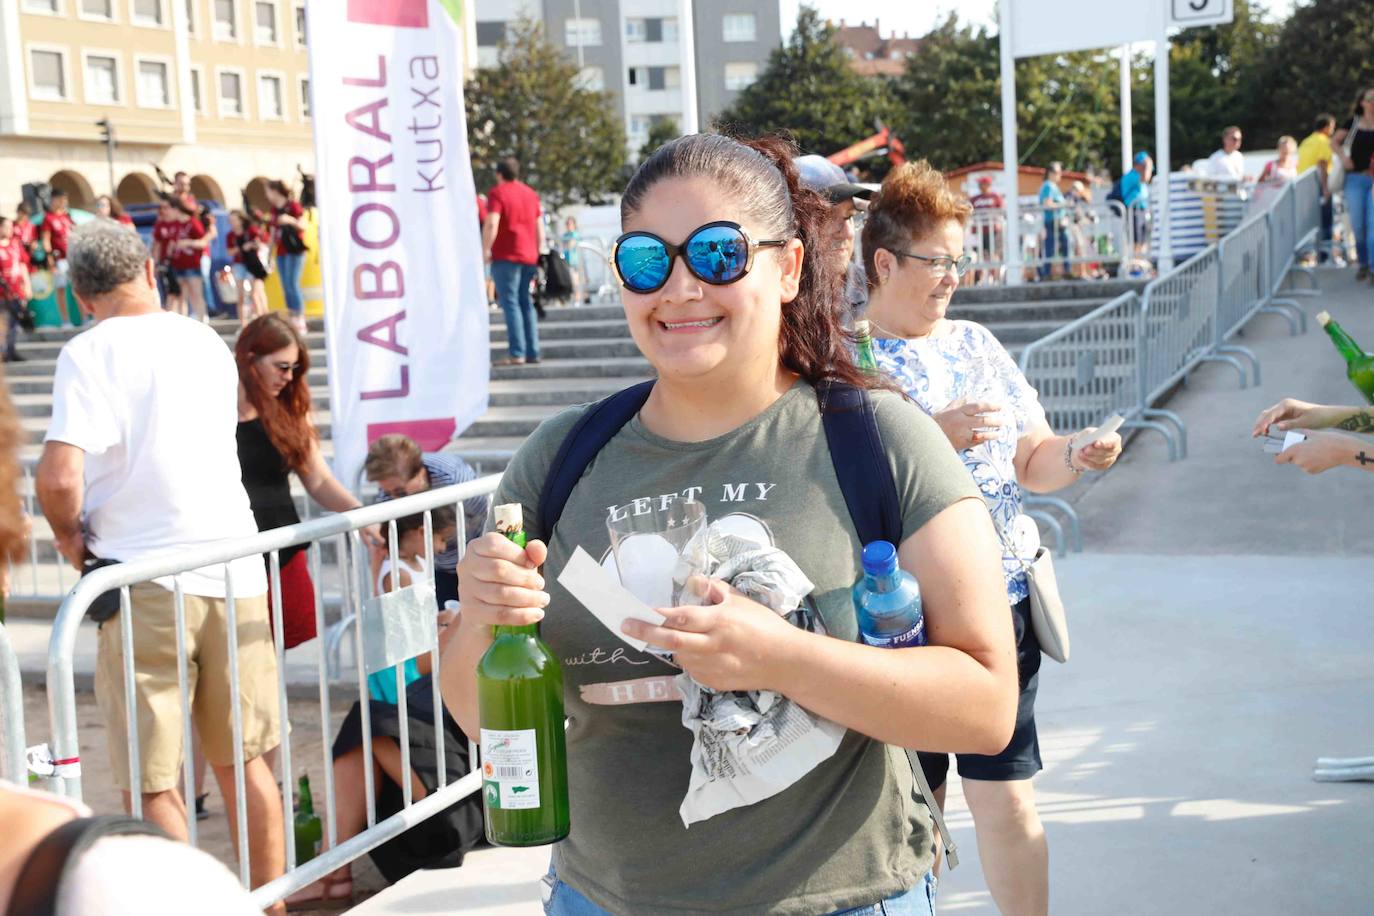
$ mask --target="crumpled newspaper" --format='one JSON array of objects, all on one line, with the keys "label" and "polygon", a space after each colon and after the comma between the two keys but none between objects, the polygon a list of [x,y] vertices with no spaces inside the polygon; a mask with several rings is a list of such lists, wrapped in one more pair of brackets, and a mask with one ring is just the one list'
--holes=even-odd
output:
[{"label": "crumpled newspaper", "polygon": [[[684,672],[675,681],[683,700],[682,722],[695,736],[691,754],[692,774],[679,812],[685,826],[734,808],[753,804],[783,791],[836,751],[847,729],[820,717],[773,691],[717,693],[699,684]],[[794,624],[812,632],[825,633],[821,620],[805,602],[815,586],[784,551],[745,538],[710,530],[707,536],[708,570],[711,578],[725,581],[748,597],[778,612]]]}]

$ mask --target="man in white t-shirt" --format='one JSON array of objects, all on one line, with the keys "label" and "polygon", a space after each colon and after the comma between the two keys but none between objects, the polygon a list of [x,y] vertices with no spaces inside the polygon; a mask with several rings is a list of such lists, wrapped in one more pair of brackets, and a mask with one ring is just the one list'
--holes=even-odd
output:
[{"label": "man in white t-shirt", "polygon": [[1245,167],[1243,155],[1240,151],[1242,140],[1242,132],[1238,126],[1227,126],[1222,133],[1222,147],[1209,157],[1206,164],[1207,176],[1215,179],[1243,181],[1245,176]]},{"label": "man in white t-shirt", "polygon": [[[63,346],[55,373],[53,413],[36,479],[37,494],[59,550],[79,570],[101,559],[127,563],[257,533],[236,453],[238,371],[226,345],[208,326],[162,310],[157,293],[155,267],[138,235],[112,221],[97,220],[73,231],[68,256],[71,286],[82,309],[99,323]],[[258,554],[222,566],[209,567],[131,587],[141,791],[144,815],[175,838],[186,839],[186,807],[178,789],[182,751],[173,579],[183,591],[192,716],[222,792],[231,823],[236,812],[227,590],[231,584],[237,622],[238,670],[251,871],[254,887],[284,873],[282,797],[262,754],[279,744],[277,668],[268,619],[264,566]],[[106,724],[115,779],[129,805],[130,782],[122,649],[117,613],[99,627],[95,690]]]}]

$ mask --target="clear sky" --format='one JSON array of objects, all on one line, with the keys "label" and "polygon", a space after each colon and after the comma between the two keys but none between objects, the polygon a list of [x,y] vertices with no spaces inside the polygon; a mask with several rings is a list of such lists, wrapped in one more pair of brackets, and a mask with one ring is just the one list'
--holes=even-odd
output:
[{"label": "clear sky", "polygon": [[[913,37],[924,34],[951,11],[957,12],[961,21],[992,25],[995,18],[996,0],[908,0],[898,3],[891,0],[808,0],[823,16],[837,22],[843,17],[849,25],[879,19],[882,34],[909,32]],[[1292,11],[1295,0],[1260,0],[1276,16],[1286,18]],[[782,0],[784,21],[794,21],[799,0]]]}]

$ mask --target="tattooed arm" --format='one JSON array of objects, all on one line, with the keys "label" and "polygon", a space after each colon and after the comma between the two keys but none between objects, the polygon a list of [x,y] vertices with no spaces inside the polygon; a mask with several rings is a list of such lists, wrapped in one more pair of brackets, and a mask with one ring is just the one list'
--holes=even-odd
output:
[{"label": "tattooed arm", "polygon": [[1346,466],[1374,473],[1374,438],[1339,432],[1317,431],[1307,433],[1307,440],[1287,449],[1276,457],[1276,463],[1296,465],[1308,473],[1314,475],[1338,466]]},{"label": "tattooed arm", "polygon": [[1256,420],[1252,435],[1256,437],[1262,436],[1271,424],[1281,431],[1299,428],[1310,429],[1337,428],[1348,432],[1374,433],[1374,407],[1319,405],[1288,398],[1262,412]]}]

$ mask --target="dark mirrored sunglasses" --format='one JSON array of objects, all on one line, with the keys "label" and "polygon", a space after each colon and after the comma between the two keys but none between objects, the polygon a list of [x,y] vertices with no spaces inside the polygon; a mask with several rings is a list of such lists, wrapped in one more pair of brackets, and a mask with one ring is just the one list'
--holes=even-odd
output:
[{"label": "dark mirrored sunglasses", "polygon": [[633,231],[624,234],[615,242],[611,261],[624,288],[637,293],[651,293],[663,287],[671,274],[674,259],[681,257],[690,273],[703,282],[714,285],[726,285],[742,279],[751,269],[757,249],[763,247],[782,247],[786,240],[768,240],[752,241],[739,223],[719,221],[703,225],[692,232],[681,245],[672,245],[656,235],[643,231]]}]

